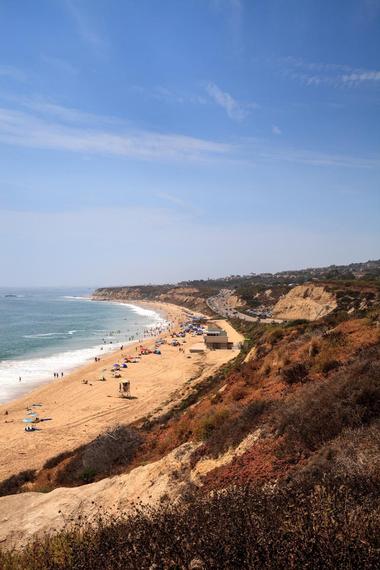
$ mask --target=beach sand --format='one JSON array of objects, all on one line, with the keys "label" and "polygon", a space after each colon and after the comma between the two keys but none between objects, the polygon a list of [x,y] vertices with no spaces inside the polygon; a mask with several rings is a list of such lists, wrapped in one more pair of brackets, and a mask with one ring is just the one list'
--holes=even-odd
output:
[{"label": "beach sand", "polygon": [[[92,362],[75,370],[62,379],[54,380],[13,401],[0,406],[0,446],[1,452],[0,481],[23,470],[41,468],[46,460],[62,452],[71,450],[90,441],[108,428],[120,424],[127,424],[154,412],[162,411],[172,401],[183,396],[185,390],[189,389],[189,380],[195,382],[213,373],[223,364],[238,355],[236,350],[226,350],[208,351],[203,354],[189,354],[189,348],[201,339],[186,334],[185,352],[166,344],[161,347],[162,355],[151,354],[142,357],[139,363],[129,364],[127,369],[122,370],[120,379],[113,378],[111,372],[113,363],[122,361],[122,356],[137,354],[135,343],[102,356],[100,362]],[[137,303],[164,313],[174,329],[187,318],[185,310],[177,306],[161,303],[149,304]],[[42,403],[41,407],[35,408],[40,418],[53,418],[48,421],[36,424],[40,431],[25,433],[22,419],[28,417],[26,408],[34,403]],[[133,399],[123,399],[118,396],[119,381],[130,380]],[[233,342],[241,341],[242,337],[226,323],[220,323],[227,328]],[[149,347],[154,346],[154,340],[145,340],[142,344]],[[161,338],[170,338],[170,331],[160,334]],[[106,382],[98,381],[104,374]],[[89,384],[83,384],[81,380],[87,380]]]}]

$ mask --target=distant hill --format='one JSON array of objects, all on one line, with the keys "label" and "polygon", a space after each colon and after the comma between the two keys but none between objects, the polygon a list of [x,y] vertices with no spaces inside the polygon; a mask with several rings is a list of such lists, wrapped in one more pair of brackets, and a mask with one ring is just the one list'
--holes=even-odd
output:
[{"label": "distant hill", "polygon": [[182,281],[176,284],[139,285],[129,286],[105,287],[97,289],[94,293],[94,298],[108,300],[112,299],[136,301],[140,300],[169,302],[207,313],[211,312],[205,300],[225,289],[233,290],[236,294],[235,305],[240,306],[245,311],[249,310],[270,311],[278,300],[289,291],[291,287],[308,283],[319,283],[333,289],[341,289],[350,284],[354,284],[362,288],[367,284],[375,287],[380,284],[380,260],[370,260],[362,263],[352,263],[348,265],[332,265],[325,267],[290,270],[274,273],[267,273],[243,275],[231,275],[215,279]]}]

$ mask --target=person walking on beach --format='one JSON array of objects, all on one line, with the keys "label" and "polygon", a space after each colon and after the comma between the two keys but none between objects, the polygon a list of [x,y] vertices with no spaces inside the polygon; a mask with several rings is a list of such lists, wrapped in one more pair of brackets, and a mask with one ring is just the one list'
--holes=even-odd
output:
[{"label": "person walking on beach", "polygon": [[64,374],[65,373],[61,372],[61,378],[63,378]]},{"label": "person walking on beach", "polygon": [[21,376],[19,376],[19,382],[21,382],[22,378],[21,380]]}]

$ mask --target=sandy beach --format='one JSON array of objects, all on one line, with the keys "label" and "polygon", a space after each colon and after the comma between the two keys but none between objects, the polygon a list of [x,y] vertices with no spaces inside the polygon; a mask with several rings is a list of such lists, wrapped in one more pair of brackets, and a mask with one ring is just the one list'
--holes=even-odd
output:
[{"label": "sandy beach", "polygon": [[[213,373],[220,366],[236,356],[236,350],[219,350],[196,354],[189,354],[189,348],[201,339],[186,334],[186,343],[180,346],[185,350],[165,344],[161,347],[161,355],[150,354],[142,357],[139,363],[128,363],[128,368],[121,371],[121,379],[113,378],[111,371],[113,363],[122,361],[124,356],[137,354],[137,344],[153,348],[154,339],[133,343],[101,357],[100,361],[89,363],[73,371],[62,379],[53,380],[26,394],[18,399],[0,406],[1,429],[0,434],[1,461],[0,468],[0,481],[23,470],[40,468],[46,460],[64,451],[71,450],[91,440],[109,427],[119,424],[126,424],[163,409],[189,389],[189,380],[194,382]],[[159,338],[169,338],[172,331],[188,318],[184,309],[178,306],[161,303],[139,303],[143,307],[152,308],[164,314],[171,323],[171,329],[161,334]],[[42,404],[36,409],[40,418],[52,418],[36,425],[40,430],[30,433],[25,433],[23,420],[27,415],[27,408],[34,403]],[[121,399],[118,392],[119,382],[124,379],[130,381],[133,399]],[[234,343],[243,339],[229,324],[222,322]],[[98,381],[103,375],[107,381]]]}]

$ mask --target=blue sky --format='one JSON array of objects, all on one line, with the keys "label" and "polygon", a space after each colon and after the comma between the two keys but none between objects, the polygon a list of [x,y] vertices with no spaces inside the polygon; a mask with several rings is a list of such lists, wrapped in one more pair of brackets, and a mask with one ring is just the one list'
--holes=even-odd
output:
[{"label": "blue sky", "polygon": [[0,0],[0,285],[99,285],[167,281],[351,262],[380,257],[380,0],[105,0]]}]

